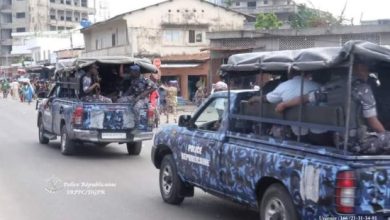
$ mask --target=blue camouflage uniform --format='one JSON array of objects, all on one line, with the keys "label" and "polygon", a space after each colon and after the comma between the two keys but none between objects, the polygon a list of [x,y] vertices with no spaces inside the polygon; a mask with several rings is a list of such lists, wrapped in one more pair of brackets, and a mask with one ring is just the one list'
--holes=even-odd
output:
[{"label": "blue camouflage uniform", "polygon": [[[349,150],[354,153],[363,154],[385,154],[390,153],[390,132],[377,133],[375,132],[367,132],[367,129],[362,129],[356,131],[350,132],[349,146]],[[377,111],[375,98],[373,92],[371,88],[367,83],[362,80],[358,79],[354,79],[352,83],[352,99],[358,106],[360,110],[355,117],[359,117],[358,120],[364,121],[364,119],[375,117],[377,117]],[[328,93],[332,90],[342,86],[341,81],[331,85],[325,86],[318,90],[309,94],[309,102],[324,103],[328,103]],[[356,119],[351,118],[352,121]],[[345,81],[342,82],[345,84]],[[364,132],[360,131],[363,130]]]}]

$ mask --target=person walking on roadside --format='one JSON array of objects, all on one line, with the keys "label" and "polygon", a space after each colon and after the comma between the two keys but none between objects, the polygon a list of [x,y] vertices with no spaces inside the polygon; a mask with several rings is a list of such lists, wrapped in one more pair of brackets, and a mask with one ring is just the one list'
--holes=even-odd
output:
[{"label": "person walking on roadside", "polygon": [[166,109],[167,107],[166,116],[166,123],[169,123],[169,118],[170,114],[173,114],[174,121],[176,124],[177,120],[177,98],[178,90],[176,86],[177,86],[177,81],[175,80],[171,80],[173,81],[169,81],[168,87],[162,86],[162,87],[166,92],[165,101],[166,99]]},{"label": "person walking on roadside", "polygon": [[26,83],[24,87],[23,88],[24,100],[28,102],[28,104],[31,104],[34,94],[34,90],[31,84],[30,83]]},{"label": "person walking on roadside", "polygon": [[19,89],[19,83],[17,81],[13,81],[13,83],[12,81],[10,85],[11,89],[11,95],[14,100],[17,99],[18,99]]},{"label": "person walking on roadside", "polygon": [[5,79],[2,84],[2,89],[1,87],[3,94],[3,98],[6,99],[8,95],[10,89],[10,85],[7,79]]}]

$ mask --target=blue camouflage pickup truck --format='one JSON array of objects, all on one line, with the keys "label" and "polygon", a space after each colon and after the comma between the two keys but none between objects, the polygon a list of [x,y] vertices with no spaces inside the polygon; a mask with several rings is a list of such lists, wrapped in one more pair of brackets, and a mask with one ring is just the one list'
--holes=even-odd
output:
[{"label": "blue camouflage pickup truck", "polygon": [[[326,76],[321,82],[325,87],[336,79],[345,83],[328,93],[329,102],[322,105],[300,105],[289,109],[282,113],[275,112],[276,104],[264,102],[256,103],[247,102],[253,97],[266,95],[268,89],[265,83],[260,91],[248,90],[232,90],[214,93],[191,115],[180,116],[178,125],[165,126],[156,133],[151,155],[155,167],[159,169],[159,185],[162,199],[169,204],[181,204],[185,197],[194,196],[194,186],[212,194],[257,209],[261,220],[334,219],[390,219],[390,155],[365,155],[350,151],[351,141],[365,134],[357,132],[364,127],[359,116],[359,105],[350,98],[353,75],[352,65],[355,56],[371,62],[378,83],[373,86],[379,118],[389,130],[390,56],[390,49],[366,42],[349,42],[341,48],[315,48],[293,51],[264,52],[233,55],[227,65],[222,66],[222,76],[228,81],[229,87],[245,87],[251,82],[255,82],[259,74],[271,74],[275,80],[269,82],[283,81],[284,74],[288,74],[290,70],[309,71],[314,79]],[[292,125],[300,129],[323,129],[328,131],[334,140],[332,146],[308,142],[304,138],[289,136],[287,131]],[[303,85],[296,88],[303,93]]]},{"label": "blue camouflage pickup truck", "polygon": [[150,122],[149,118],[151,115],[147,106],[140,109],[139,118],[135,117],[133,106],[131,103],[106,103],[98,101],[84,101],[79,97],[80,91],[80,78],[79,71],[84,67],[94,64],[98,65],[100,69],[99,74],[101,78],[101,94],[105,95],[119,90],[119,84],[115,84],[117,79],[111,70],[120,66],[120,64],[127,65],[131,65],[136,64],[140,66],[143,73],[153,73],[157,70],[154,66],[142,60],[137,60],[126,57],[100,57],[96,58],[79,58],[70,66],[57,71],[57,82],[47,96],[37,102],[37,124],[39,131],[39,142],[42,144],[48,144],[50,140],[54,140],[60,135],[61,147],[61,154],[68,155],[74,154],[77,146],[86,143],[91,143],[103,147],[111,143],[127,144],[128,155],[139,155],[142,148],[142,141],[153,139],[153,126]]}]

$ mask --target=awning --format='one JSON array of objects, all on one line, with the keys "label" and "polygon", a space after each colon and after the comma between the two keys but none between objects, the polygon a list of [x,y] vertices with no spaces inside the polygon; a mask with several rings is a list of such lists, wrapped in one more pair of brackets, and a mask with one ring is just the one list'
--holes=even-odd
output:
[{"label": "awning", "polygon": [[172,63],[169,63],[165,64],[161,64],[160,68],[192,68],[197,67],[201,64],[197,63],[176,63],[178,64]]}]

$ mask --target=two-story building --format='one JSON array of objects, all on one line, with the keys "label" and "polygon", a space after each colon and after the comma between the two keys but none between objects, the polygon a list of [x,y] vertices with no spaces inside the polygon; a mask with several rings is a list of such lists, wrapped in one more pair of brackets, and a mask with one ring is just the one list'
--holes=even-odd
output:
[{"label": "two-story building", "polygon": [[159,59],[161,62],[161,69],[162,81],[175,80],[179,82],[181,95],[186,99],[191,99],[195,92],[197,82],[209,83],[209,62],[210,58],[208,52],[200,52],[204,49],[209,47],[209,41],[206,37],[206,33],[210,32],[228,30],[242,30],[246,22],[254,20],[254,17],[237,12],[203,0],[169,0],[143,8],[122,14],[105,21],[97,23],[81,31],[84,35],[86,50],[84,56],[100,56],[123,55],[137,57],[144,57],[152,59]]}]

